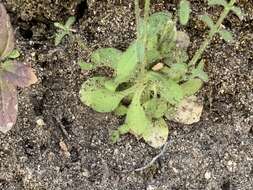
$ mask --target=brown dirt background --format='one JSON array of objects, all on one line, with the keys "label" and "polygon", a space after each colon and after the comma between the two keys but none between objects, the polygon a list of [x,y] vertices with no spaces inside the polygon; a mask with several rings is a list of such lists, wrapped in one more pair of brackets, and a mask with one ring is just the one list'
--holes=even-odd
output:
[{"label": "brown dirt background", "polygon": [[[58,1],[44,0],[4,0],[10,15],[16,32],[17,46],[23,54],[20,60],[30,64],[36,71],[39,80],[37,84],[25,89],[19,89],[19,113],[18,120],[14,128],[5,135],[0,133],[0,190],[7,190],[151,190],[200,190],[204,189],[217,190],[253,190],[253,28],[253,0],[240,0],[236,3],[247,14],[242,22],[231,13],[224,23],[224,27],[233,32],[235,40],[232,44],[227,44],[217,36],[203,56],[206,61],[206,69],[211,79],[206,83],[199,96],[204,102],[204,111],[200,122],[189,126],[176,123],[168,122],[170,130],[170,146],[164,155],[150,168],[141,172],[130,172],[124,173],[120,171],[141,167],[153,158],[159,151],[150,147],[142,141],[138,141],[130,135],[124,135],[117,144],[111,144],[108,138],[111,130],[116,129],[123,120],[111,114],[100,114],[87,107],[80,102],[78,93],[82,82],[100,71],[86,73],[81,71],[76,62],[80,58],[87,59],[91,51],[100,47],[115,47],[124,50],[135,36],[135,27],[132,1],[110,0],[90,0],[86,1],[76,0]],[[191,37],[192,45],[189,49],[190,56],[196,50],[208,30],[196,17],[204,13],[210,13],[215,20],[220,12],[220,8],[208,7],[206,1],[191,1],[193,8],[193,18],[189,24],[181,29],[186,30]],[[65,39],[61,45],[56,48],[53,44],[53,37],[55,30],[52,22],[64,20],[70,15],[76,15],[78,19],[73,28],[77,30],[78,41],[71,38]],[[152,1],[152,11],[167,10],[175,13],[178,1],[174,0]],[[35,123],[38,119],[42,119],[46,125],[40,126]],[[62,132],[61,127],[66,130],[67,136]],[[64,143],[68,152],[60,145]]]}]

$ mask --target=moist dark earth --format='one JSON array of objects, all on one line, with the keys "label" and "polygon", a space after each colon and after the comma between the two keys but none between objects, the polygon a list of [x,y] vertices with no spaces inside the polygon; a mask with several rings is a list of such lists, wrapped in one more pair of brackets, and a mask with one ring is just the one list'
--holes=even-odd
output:
[{"label": "moist dark earth", "polygon": [[[62,0],[57,1],[45,0],[5,0],[4,2],[11,17],[16,34],[16,40],[17,48],[23,53],[19,60],[31,65],[34,69],[39,79],[37,83],[26,89],[19,89],[19,113],[17,122],[11,131],[6,134],[0,134],[0,190],[7,190],[153,190],[253,190],[253,30],[253,0],[241,0],[236,3],[246,14],[241,22],[234,14],[230,14],[223,23],[225,28],[233,32],[235,39],[233,43],[226,43],[217,36],[213,40],[203,56],[206,63],[206,69],[210,78],[198,95],[204,101],[204,109],[200,122],[188,126],[167,121],[170,130],[168,150],[149,168],[140,172],[133,172],[134,169],[144,166],[161,151],[150,147],[144,141],[135,139],[132,135],[124,135],[117,144],[112,144],[109,139],[110,132],[115,129],[123,122],[123,118],[116,117],[112,114],[100,114],[79,102],[79,90],[82,83],[90,77],[98,73],[107,74],[104,70],[88,72],[81,71],[77,63],[78,59],[88,60],[91,52],[99,47],[114,47],[124,50],[135,37],[135,27],[133,2],[129,0],[125,1],[117,0],[100,1],[90,0],[86,1]],[[206,1],[191,1],[193,10],[191,22],[186,26],[178,28],[186,31],[190,35],[192,44],[188,51],[191,57],[207,33],[208,28],[198,19],[198,15],[208,13],[216,20],[221,11],[221,7],[208,7]],[[73,36],[65,38],[59,46],[54,46],[53,41],[55,30],[52,22],[65,20],[71,15],[76,15],[77,21],[73,27],[76,31]],[[175,14],[176,9],[179,1],[174,0],[152,1],[152,12],[167,10]]]}]

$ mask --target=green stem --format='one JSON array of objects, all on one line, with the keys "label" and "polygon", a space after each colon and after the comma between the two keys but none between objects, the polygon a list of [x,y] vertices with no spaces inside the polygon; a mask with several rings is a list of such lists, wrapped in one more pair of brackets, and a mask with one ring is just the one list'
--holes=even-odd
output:
[{"label": "green stem", "polygon": [[147,54],[146,56],[147,52],[146,50],[147,48],[147,35],[148,25],[148,21],[150,9],[150,0],[145,0],[144,13],[144,34],[143,38],[144,50],[144,54],[143,61],[141,69],[141,73],[145,73],[145,68],[147,64]]},{"label": "green stem", "polygon": [[139,40],[140,36],[140,11],[139,4],[139,0],[135,0],[135,16],[136,22],[137,36],[137,40]]},{"label": "green stem", "polygon": [[218,32],[219,32],[221,25],[225,18],[231,10],[232,9],[235,2],[235,0],[231,0],[225,8],[224,6],[224,9],[217,22],[214,26],[210,31],[208,36],[197,51],[191,60],[188,65],[191,66],[195,66],[197,62],[200,58],[207,47],[215,34]]}]

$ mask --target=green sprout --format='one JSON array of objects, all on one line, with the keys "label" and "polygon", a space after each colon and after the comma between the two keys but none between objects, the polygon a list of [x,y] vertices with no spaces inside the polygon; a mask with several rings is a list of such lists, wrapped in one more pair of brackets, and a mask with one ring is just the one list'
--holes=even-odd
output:
[{"label": "green sprout", "polygon": [[[79,62],[82,69],[87,70],[94,69],[100,67],[110,67],[114,72],[113,77],[105,77],[97,76],[90,78],[83,83],[80,92],[81,102],[99,112],[113,112],[118,115],[125,116],[125,122],[117,130],[112,133],[111,138],[113,142],[117,141],[121,135],[128,133],[132,134],[139,139],[143,139],[151,146],[157,148],[162,146],[166,143],[169,132],[165,118],[187,124],[190,124],[197,121],[196,118],[201,116],[202,106],[192,108],[192,106],[196,106],[195,102],[197,98],[195,95],[201,88],[204,82],[208,81],[208,77],[204,70],[204,61],[200,59],[202,54],[216,33],[219,33],[226,41],[231,41],[230,33],[221,28],[222,22],[231,10],[239,16],[241,15],[240,10],[234,6],[235,1],[226,2],[209,0],[209,5],[219,4],[225,7],[216,25],[207,15],[200,18],[210,27],[209,34],[190,61],[186,50],[190,44],[189,36],[184,32],[176,30],[176,20],[169,12],[160,12],[149,15],[150,0],[145,0],[144,13],[144,18],[140,17],[139,1],[135,0],[135,10],[137,30],[137,39],[133,41],[124,52],[114,48],[102,48],[96,50],[92,53],[89,64],[83,61]],[[181,24],[187,25],[191,11],[189,1],[182,0],[179,7],[178,17]],[[181,114],[184,108],[189,108],[187,113]],[[199,110],[198,114],[191,114],[192,110]],[[187,120],[181,117],[187,115]]]},{"label": "green sprout", "polygon": [[63,38],[67,35],[71,35],[73,31],[74,32],[76,31],[71,28],[75,21],[76,20],[74,16],[70,16],[72,17],[69,17],[65,24],[60,24],[62,23],[56,22],[55,21],[54,26],[58,28],[58,29],[55,35],[55,40],[54,42],[56,46],[60,44]]}]

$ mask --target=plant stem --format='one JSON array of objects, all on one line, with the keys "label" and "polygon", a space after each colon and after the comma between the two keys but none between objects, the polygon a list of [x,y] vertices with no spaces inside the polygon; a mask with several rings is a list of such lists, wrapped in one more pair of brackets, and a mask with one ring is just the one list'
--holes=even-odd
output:
[{"label": "plant stem", "polygon": [[219,32],[221,25],[225,18],[231,10],[232,9],[235,2],[235,0],[231,0],[228,4],[228,5],[224,7],[224,9],[217,22],[214,26],[210,31],[208,36],[197,51],[194,55],[192,59],[191,60],[188,65],[191,66],[195,66],[197,62],[200,58],[204,51],[207,47],[215,34],[218,32]]},{"label": "plant stem", "polygon": [[143,61],[141,69],[141,73],[145,73],[145,68],[147,64],[147,55],[146,55],[147,53],[146,48],[147,50],[147,37],[148,25],[148,21],[150,9],[150,0],[145,0],[144,13],[144,33],[143,40],[144,50],[144,54]]},{"label": "plant stem", "polygon": [[137,40],[139,40],[140,36],[140,18],[139,20],[140,15],[139,0],[135,0],[135,16],[136,22],[137,36]]}]

